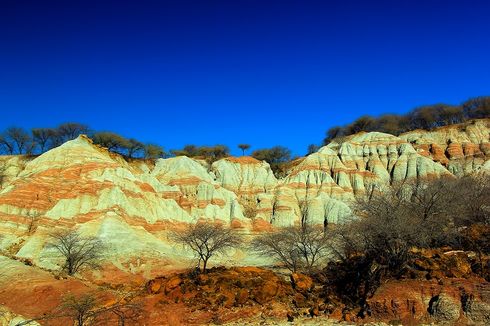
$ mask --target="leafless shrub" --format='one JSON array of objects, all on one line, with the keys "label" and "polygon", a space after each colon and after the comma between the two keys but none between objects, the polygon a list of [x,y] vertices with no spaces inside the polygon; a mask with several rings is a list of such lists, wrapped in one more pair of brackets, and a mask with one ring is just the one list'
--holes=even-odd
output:
[{"label": "leafless shrub", "polygon": [[215,224],[201,222],[196,224],[187,226],[183,231],[175,232],[173,236],[174,240],[189,248],[194,252],[198,259],[198,269],[203,262],[203,271],[205,274],[208,261],[210,258],[218,254],[223,254],[231,248],[239,246],[242,242],[241,237],[236,232],[231,229]]},{"label": "leafless shrub", "polygon": [[32,234],[35,230],[37,226],[37,223],[39,219],[40,214],[35,212],[34,213],[30,212],[29,212],[26,217],[27,223],[27,232],[28,234]]},{"label": "leafless shrub", "polygon": [[480,270],[484,269],[482,257],[485,250],[489,250],[488,228],[486,224],[489,201],[488,192],[489,184],[485,176],[479,176],[477,181],[474,176],[460,179],[452,178],[443,178],[432,180],[405,181],[380,188],[379,186],[357,201],[353,208],[354,213],[350,222],[327,229],[331,253],[338,259],[329,263],[325,271],[330,287],[336,289],[337,294],[347,301],[363,307],[368,297],[374,293],[383,278],[402,276],[410,267],[410,262],[414,253],[413,248],[437,248],[443,246],[449,246],[477,252],[480,262]]},{"label": "leafless shrub", "polygon": [[101,241],[92,237],[83,237],[75,231],[64,231],[62,232],[58,232],[51,235],[54,241],[50,246],[58,251],[63,257],[65,261],[62,268],[70,275],[74,275],[76,273],[83,267],[98,268],[100,260],[101,260],[104,247]]},{"label": "leafless shrub", "polygon": [[[394,274],[401,272],[410,257],[410,248],[415,247],[431,247],[445,244],[452,239],[449,235],[454,234],[455,228],[451,214],[455,213],[450,209],[454,204],[456,194],[452,191],[454,184],[454,179],[441,179],[430,182],[423,181],[396,183],[379,190],[375,190],[365,198],[358,200],[354,208],[354,212],[359,218],[347,228],[339,228],[342,232],[341,238],[344,246],[349,246],[348,250],[362,252],[367,257],[371,257],[379,265]],[[342,248],[339,252],[346,251]]]},{"label": "leafless shrub", "polygon": [[292,272],[303,271],[311,273],[316,269],[321,261],[326,257],[328,250],[328,240],[323,231],[323,227],[313,226],[307,223],[300,226],[283,228],[275,231],[266,233],[256,237],[252,242],[251,249],[264,257],[269,257],[279,262]]},{"label": "leafless shrub", "polygon": [[133,301],[130,295],[122,295],[118,294],[115,299],[108,304],[103,302],[95,293],[88,293],[77,296],[70,294],[64,296],[60,307],[52,314],[51,318],[67,317],[73,320],[73,323],[78,326],[85,326],[99,323],[110,324],[117,322],[117,326],[123,326],[130,322],[134,323],[144,312],[142,303]]},{"label": "leafless shrub", "polygon": [[490,175],[481,173],[483,174],[478,174],[464,177],[458,180],[455,186],[458,195],[456,204],[460,207],[459,212],[459,217],[457,220],[458,225],[468,225],[477,224],[490,225]]},{"label": "leafless shrub", "polygon": [[60,309],[62,316],[71,318],[77,326],[82,326],[87,325],[89,321],[93,321],[97,315],[97,310],[99,303],[95,295],[91,294],[85,294],[78,296],[72,294],[68,294],[68,295],[64,297],[61,304]]}]

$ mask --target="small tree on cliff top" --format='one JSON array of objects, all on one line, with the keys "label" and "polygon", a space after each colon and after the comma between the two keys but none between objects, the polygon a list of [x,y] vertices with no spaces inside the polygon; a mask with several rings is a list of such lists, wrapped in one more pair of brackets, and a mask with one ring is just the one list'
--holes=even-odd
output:
[{"label": "small tree on cliff top", "polygon": [[230,229],[217,224],[214,224],[201,222],[194,225],[187,226],[183,231],[177,232],[174,235],[174,239],[178,242],[191,249],[196,255],[198,259],[198,269],[203,262],[203,271],[205,274],[208,261],[212,256],[219,254],[223,254],[228,250],[241,244],[242,241],[240,236]]},{"label": "small tree on cliff top", "polygon": [[242,150],[243,157],[245,155],[245,151],[249,149],[250,149],[251,146],[248,144],[240,144],[239,143],[238,148]]}]

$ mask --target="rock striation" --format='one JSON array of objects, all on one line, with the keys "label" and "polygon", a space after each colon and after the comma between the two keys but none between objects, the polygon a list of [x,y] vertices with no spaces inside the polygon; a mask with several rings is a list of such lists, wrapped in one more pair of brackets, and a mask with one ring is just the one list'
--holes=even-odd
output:
[{"label": "rock striation", "polygon": [[[356,197],[364,195],[377,185],[410,179],[459,175],[490,168],[489,120],[480,120],[463,125],[446,127],[430,131],[414,131],[398,137],[380,132],[361,133],[335,141],[312,154],[293,161],[284,178],[276,178],[268,164],[250,157],[224,158],[211,164],[183,156],[151,161],[129,161],[94,144],[84,135],[34,158],[16,156],[0,157],[1,178],[0,195],[0,232],[6,235],[0,239],[0,247],[23,259],[29,259],[47,268],[55,268],[56,262],[51,260],[48,245],[50,231],[63,228],[76,228],[83,233],[97,236],[105,240],[112,249],[113,262],[119,266],[132,257],[179,257],[188,255],[169,240],[170,231],[186,223],[195,223],[199,220],[211,220],[239,229],[247,235],[270,227],[294,225],[305,219],[317,224],[340,223],[350,215],[349,205]],[[140,260],[139,265],[150,266]],[[244,259],[237,253],[236,259]]]},{"label": "rock striation", "polygon": [[446,167],[449,171],[455,175],[460,176],[482,169],[490,157],[490,119],[481,119],[462,124],[446,126],[431,131],[417,130],[406,133],[399,137],[412,144],[420,154],[430,158]]}]

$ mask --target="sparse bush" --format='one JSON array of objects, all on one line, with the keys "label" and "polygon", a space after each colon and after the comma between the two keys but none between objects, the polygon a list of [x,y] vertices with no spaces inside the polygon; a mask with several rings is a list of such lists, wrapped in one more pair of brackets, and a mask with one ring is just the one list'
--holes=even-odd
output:
[{"label": "sparse bush", "polygon": [[97,316],[97,312],[99,303],[95,295],[91,294],[83,294],[79,296],[74,296],[73,294],[69,294],[63,297],[60,309],[66,316],[71,318],[75,324],[75,325],[80,326],[88,325],[89,322],[94,322]]},{"label": "sparse bush", "polygon": [[33,150],[35,145],[30,135],[24,129],[17,127],[10,127],[5,130],[0,136],[0,150],[5,153],[10,155],[17,154],[31,154]]},{"label": "sparse bush", "polygon": [[336,259],[329,263],[325,271],[329,283],[343,299],[363,306],[367,298],[375,292],[383,278],[400,277],[411,269],[410,262],[414,257],[414,248],[437,248],[447,246],[457,249],[476,251],[479,264],[478,270],[483,273],[485,269],[483,256],[490,251],[490,239],[484,235],[489,232],[486,223],[488,217],[489,187],[488,176],[457,178],[444,178],[433,180],[408,181],[374,189],[363,198],[359,199],[353,208],[355,214],[349,223],[334,226],[327,230],[330,248]]},{"label": "sparse bush", "polygon": [[307,149],[307,155],[313,154],[313,153],[317,152],[320,148],[321,147],[315,144],[310,144]]},{"label": "sparse bush", "polygon": [[162,158],[165,156],[165,152],[163,148],[163,147],[160,146],[155,144],[146,144],[143,149],[145,158],[149,159],[153,159]]},{"label": "sparse bush", "polygon": [[271,258],[282,264],[293,273],[300,271],[311,273],[315,271],[318,266],[326,257],[328,250],[328,239],[323,231],[323,227],[318,227],[306,223],[300,226],[283,228],[257,236],[251,243],[251,249],[264,257]]},{"label": "sparse bush", "polygon": [[452,190],[454,185],[454,179],[440,179],[433,182],[425,182],[419,181],[398,183],[379,189],[375,189],[364,198],[357,201],[354,211],[358,218],[353,221],[348,229],[339,228],[342,232],[341,237],[343,249],[336,252],[346,252],[345,246],[349,246],[349,253],[353,251],[361,253],[378,265],[388,274],[397,276],[403,271],[410,256],[410,248],[415,247],[434,247],[446,244],[452,240],[455,231],[450,214],[456,195]]},{"label": "sparse bush", "polygon": [[90,130],[88,126],[84,124],[80,123],[72,122],[67,122],[69,123],[64,123],[60,125],[56,128],[57,142],[56,146],[61,144],[67,141],[72,140],[76,138],[82,134],[89,134]]},{"label": "sparse bush", "polygon": [[269,149],[261,149],[257,150],[252,153],[252,157],[256,158],[257,160],[266,161],[270,166],[276,177],[282,177],[284,173],[284,167],[291,159],[291,152],[288,148],[281,146],[275,146]]},{"label": "sparse bush", "polygon": [[33,140],[37,145],[40,152],[43,153],[47,150],[55,146],[57,134],[56,130],[51,128],[35,128],[31,130]]},{"label": "sparse bush", "polygon": [[92,237],[82,237],[77,231],[63,231],[54,233],[51,236],[54,241],[50,246],[58,251],[64,257],[64,262],[62,269],[70,275],[76,274],[81,268],[85,267],[96,268],[100,267],[99,263],[102,258],[104,247],[101,241]]},{"label": "sparse bush", "polygon": [[482,97],[478,97],[470,99],[463,103],[462,106],[464,113],[465,117],[469,119],[473,119],[486,118],[490,116],[490,96],[484,97],[483,95]]},{"label": "sparse bush", "polygon": [[97,297],[95,293],[87,293],[76,296],[69,293],[62,298],[62,302],[56,313],[49,318],[68,317],[72,319],[74,324],[78,326],[94,325],[99,324],[112,324],[116,323],[120,326],[124,326],[128,321],[135,322],[143,312],[143,305],[138,302],[133,302],[131,295],[126,295],[116,294],[116,298],[107,304]]},{"label": "sparse bush", "polygon": [[109,151],[121,153],[121,154],[125,153],[130,145],[128,140],[122,136],[118,134],[111,132],[99,132],[94,134],[93,139],[94,143],[102,146],[107,148]]},{"label": "sparse bush", "polygon": [[128,157],[133,158],[138,156],[143,152],[145,147],[144,144],[139,141],[135,139],[132,138],[128,140],[127,149],[127,153]]},{"label": "sparse bush", "polygon": [[242,242],[241,237],[233,230],[222,226],[218,224],[213,224],[204,222],[200,222],[196,224],[190,224],[183,230],[179,232],[175,232],[173,235],[174,240],[183,245],[191,249],[197,257],[198,261],[197,267],[200,268],[202,261],[203,265],[202,273],[206,273],[207,264],[210,258],[219,254],[224,254],[227,250],[239,246]]},{"label": "sparse bush", "polygon": [[204,158],[210,164],[218,160],[229,156],[229,149],[226,145],[203,146],[190,145],[186,145],[182,150],[171,150],[171,153],[176,156],[185,156],[193,158]]}]

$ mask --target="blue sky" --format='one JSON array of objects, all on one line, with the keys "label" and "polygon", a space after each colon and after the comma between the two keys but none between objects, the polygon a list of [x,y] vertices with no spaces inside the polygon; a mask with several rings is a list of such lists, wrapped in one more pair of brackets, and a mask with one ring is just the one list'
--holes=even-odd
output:
[{"label": "blue sky", "polygon": [[231,1],[71,1],[1,0],[0,6],[0,129],[15,125],[27,128],[56,125],[66,121],[81,121],[98,130],[111,130],[126,136],[159,143],[169,150],[191,143],[199,145],[225,143],[237,154],[236,143],[249,142],[255,149],[279,144],[289,147],[297,154],[304,154],[308,144],[321,142],[327,129],[334,125],[348,123],[360,115],[407,111],[416,106],[442,102],[457,104],[472,96],[490,95],[490,25],[488,21],[490,6],[487,1]]}]

